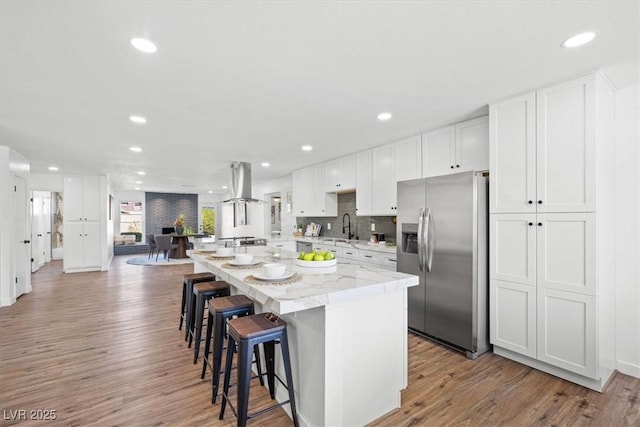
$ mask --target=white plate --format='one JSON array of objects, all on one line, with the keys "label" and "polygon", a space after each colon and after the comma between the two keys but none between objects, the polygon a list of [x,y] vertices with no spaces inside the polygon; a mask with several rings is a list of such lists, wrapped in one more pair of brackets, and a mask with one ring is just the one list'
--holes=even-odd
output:
[{"label": "white plate", "polygon": [[232,260],[228,262],[230,263],[229,264],[236,266],[249,266],[256,265],[260,263],[260,261],[253,260],[247,263],[243,263],[239,262],[236,260]]},{"label": "white plate", "polygon": [[254,273],[253,276],[257,279],[267,281],[272,281],[283,280],[287,279],[291,277],[296,273],[292,272],[285,272],[282,276],[278,277],[270,277],[265,275],[261,273]]}]

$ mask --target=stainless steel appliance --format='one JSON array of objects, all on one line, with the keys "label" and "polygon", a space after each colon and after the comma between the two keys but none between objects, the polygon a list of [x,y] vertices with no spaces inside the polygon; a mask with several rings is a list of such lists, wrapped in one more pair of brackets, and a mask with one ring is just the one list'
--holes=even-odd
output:
[{"label": "stainless steel appliance", "polygon": [[408,288],[408,322],[411,330],[464,352],[472,359],[489,349],[488,328],[488,180],[480,173],[467,172],[436,177],[398,182],[397,187],[397,234],[399,241],[397,248],[398,271],[420,276],[420,286]]},{"label": "stainless steel appliance", "polygon": [[220,238],[218,240],[225,243],[225,247],[250,246],[266,246],[266,239],[258,238],[253,237],[255,236],[240,236],[242,237]]}]

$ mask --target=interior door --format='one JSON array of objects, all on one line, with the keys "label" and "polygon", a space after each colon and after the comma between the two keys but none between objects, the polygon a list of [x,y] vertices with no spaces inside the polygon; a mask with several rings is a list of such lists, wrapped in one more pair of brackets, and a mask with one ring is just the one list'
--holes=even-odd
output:
[{"label": "interior door", "polygon": [[12,275],[15,285],[15,296],[16,298],[28,291],[30,274],[30,264],[31,252],[29,230],[29,205],[27,195],[27,187],[25,178],[14,175],[14,201],[13,205],[14,213],[12,248],[13,257],[12,264],[13,273]]},{"label": "interior door", "polygon": [[44,262],[46,263],[50,262],[52,258],[51,254],[52,244],[52,222],[51,199],[51,192],[46,192],[48,193],[44,193],[43,200],[43,224],[44,246],[43,250],[44,256]]}]

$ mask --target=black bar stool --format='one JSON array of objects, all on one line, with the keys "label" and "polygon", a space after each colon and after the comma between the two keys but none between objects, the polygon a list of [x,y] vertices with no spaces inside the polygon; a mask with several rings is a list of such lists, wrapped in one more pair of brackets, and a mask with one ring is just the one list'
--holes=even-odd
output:
[{"label": "black bar stool", "polygon": [[[286,323],[276,315],[272,313],[264,313],[228,320],[229,334],[225,367],[223,392],[219,420],[223,419],[227,402],[238,419],[237,426],[244,427],[248,419],[288,403],[290,406],[294,425],[298,427],[298,422],[294,394],[286,327]],[[263,344],[267,366],[267,375],[270,394],[273,400],[275,396],[275,378],[288,389],[289,400],[272,406],[252,414],[248,414],[248,405],[251,374],[252,348],[259,344]],[[228,396],[231,369],[236,343],[238,347],[237,352],[237,362],[238,366],[237,379],[237,411],[231,403]],[[280,343],[287,383],[285,384],[275,373],[275,363],[274,358],[276,341]]]},{"label": "black bar stool", "polygon": [[[193,284],[203,282],[215,281],[215,274],[208,272],[204,272],[200,273],[184,274],[183,282],[182,297],[180,317],[179,330],[182,329],[183,322],[189,322],[188,315],[191,305],[191,300],[190,300],[193,290]],[[185,342],[188,338],[188,327],[185,331]]]},{"label": "black bar stool", "polygon": [[[229,319],[251,315],[255,313],[254,305],[253,301],[244,295],[235,295],[226,297],[216,298],[209,302],[208,317],[203,365],[201,379],[204,379],[207,367],[208,365],[212,372],[212,404],[216,402],[220,383],[221,365],[227,321]],[[254,348],[254,352],[260,383],[264,386],[259,350],[257,344]],[[211,361],[209,361],[209,354],[212,354]]]},{"label": "black bar stool", "polygon": [[221,281],[216,281],[212,282],[197,283],[193,285],[193,294],[191,298],[191,315],[189,316],[190,322],[187,326],[189,336],[188,345],[189,349],[195,337],[194,354],[194,364],[196,364],[200,348],[201,337],[203,322],[203,314],[207,302],[213,298],[224,297],[230,295],[230,286],[227,282]]}]

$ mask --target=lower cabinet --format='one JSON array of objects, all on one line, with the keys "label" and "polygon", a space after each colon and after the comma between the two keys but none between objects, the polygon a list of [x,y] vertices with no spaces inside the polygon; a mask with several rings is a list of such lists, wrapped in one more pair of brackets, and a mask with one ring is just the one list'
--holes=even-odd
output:
[{"label": "lower cabinet", "polygon": [[537,359],[572,372],[594,379],[598,379],[597,364],[596,298],[592,296],[544,288],[538,288],[537,293]]},{"label": "lower cabinet", "polygon": [[290,240],[292,241],[268,241],[267,246],[281,249],[293,252],[297,252],[297,246],[296,241]]},{"label": "lower cabinet", "polygon": [[536,324],[536,286],[493,280],[491,283],[490,304],[492,308],[490,312],[490,340],[492,344],[530,357],[535,358],[537,353]]},{"label": "lower cabinet", "polygon": [[101,251],[100,224],[96,221],[69,221],[64,224],[64,270],[83,269],[99,269],[101,265]]}]

